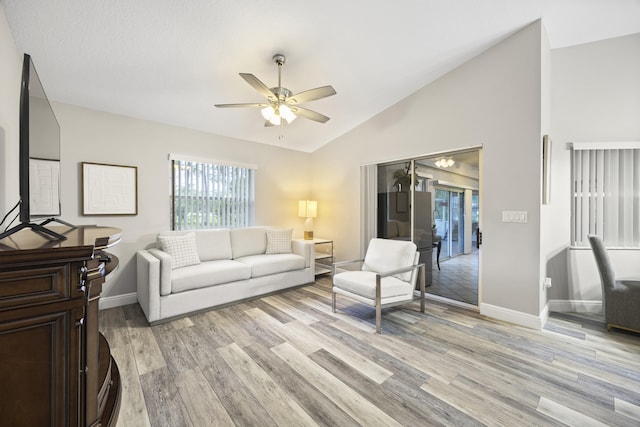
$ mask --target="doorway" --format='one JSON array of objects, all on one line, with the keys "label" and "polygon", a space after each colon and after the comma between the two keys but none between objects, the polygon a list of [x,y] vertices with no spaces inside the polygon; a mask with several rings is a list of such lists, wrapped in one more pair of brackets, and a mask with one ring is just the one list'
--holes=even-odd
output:
[{"label": "doorway", "polygon": [[377,178],[376,235],[380,237],[415,241],[420,253],[420,261],[426,264],[427,293],[436,299],[442,299],[466,305],[479,306],[478,279],[478,252],[476,237],[480,221],[479,165],[480,148],[444,153],[377,165]]}]

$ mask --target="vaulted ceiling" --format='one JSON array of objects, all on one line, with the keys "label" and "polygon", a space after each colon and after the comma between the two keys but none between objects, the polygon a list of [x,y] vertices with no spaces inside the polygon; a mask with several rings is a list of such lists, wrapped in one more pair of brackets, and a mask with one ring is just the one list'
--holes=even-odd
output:
[{"label": "vaulted ceiling", "polygon": [[[542,18],[553,49],[640,32],[640,0],[419,0],[389,1],[365,0],[306,2],[298,0],[82,0],[0,0],[19,51],[30,53],[50,100],[193,129],[236,138],[311,152],[343,134],[535,20]],[[282,85],[295,92],[330,84],[336,89],[337,95],[304,105],[331,118],[324,125],[301,118],[286,126],[265,127],[259,109],[215,109],[217,103],[261,102],[265,99],[237,74],[252,73],[270,87],[277,85],[277,70],[271,59],[275,53],[284,53],[288,59],[282,70]]]}]

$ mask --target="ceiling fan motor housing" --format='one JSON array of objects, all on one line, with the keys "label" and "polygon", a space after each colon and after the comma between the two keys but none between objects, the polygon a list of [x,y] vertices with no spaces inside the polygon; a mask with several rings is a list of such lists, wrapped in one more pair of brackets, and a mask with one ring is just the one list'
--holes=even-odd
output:
[{"label": "ceiling fan motor housing", "polygon": [[281,103],[285,101],[285,99],[293,94],[289,89],[282,87],[272,87],[274,88],[270,88],[270,89],[278,99]]}]

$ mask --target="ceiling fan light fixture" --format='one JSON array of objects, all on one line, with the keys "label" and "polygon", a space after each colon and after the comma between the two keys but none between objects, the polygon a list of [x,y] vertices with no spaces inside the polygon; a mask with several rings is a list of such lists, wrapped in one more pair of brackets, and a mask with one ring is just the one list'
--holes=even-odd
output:
[{"label": "ceiling fan light fixture", "polygon": [[264,118],[265,119],[271,121],[271,120],[275,115],[275,111],[273,107],[271,106],[267,106],[269,107],[266,107],[261,110],[261,113]]},{"label": "ceiling fan light fixture", "polygon": [[273,106],[264,107],[261,111],[263,117],[273,125],[275,126],[280,125],[281,121],[280,115],[279,114],[277,110]]},{"label": "ceiling fan light fixture", "polygon": [[290,108],[286,105],[281,105],[279,108],[280,116],[285,119],[288,123],[290,123],[296,119],[296,116]]},{"label": "ceiling fan light fixture", "polygon": [[281,124],[283,118],[287,123],[291,123],[297,117],[293,112],[287,105],[282,104],[276,107],[272,106],[265,107],[261,110],[262,116],[272,124],[276,126]]}]

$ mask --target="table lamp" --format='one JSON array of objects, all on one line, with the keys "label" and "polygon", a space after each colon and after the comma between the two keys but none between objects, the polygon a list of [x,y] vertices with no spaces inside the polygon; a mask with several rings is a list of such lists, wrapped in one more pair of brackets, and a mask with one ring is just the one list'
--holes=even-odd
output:
[{"label": "table lamp", "polygon": [[304,240],[313,240],[313,220],[317,215],[317,201],[305,200],[299,200],[299,210],[298,215],[301,217],[305,217]]}]

